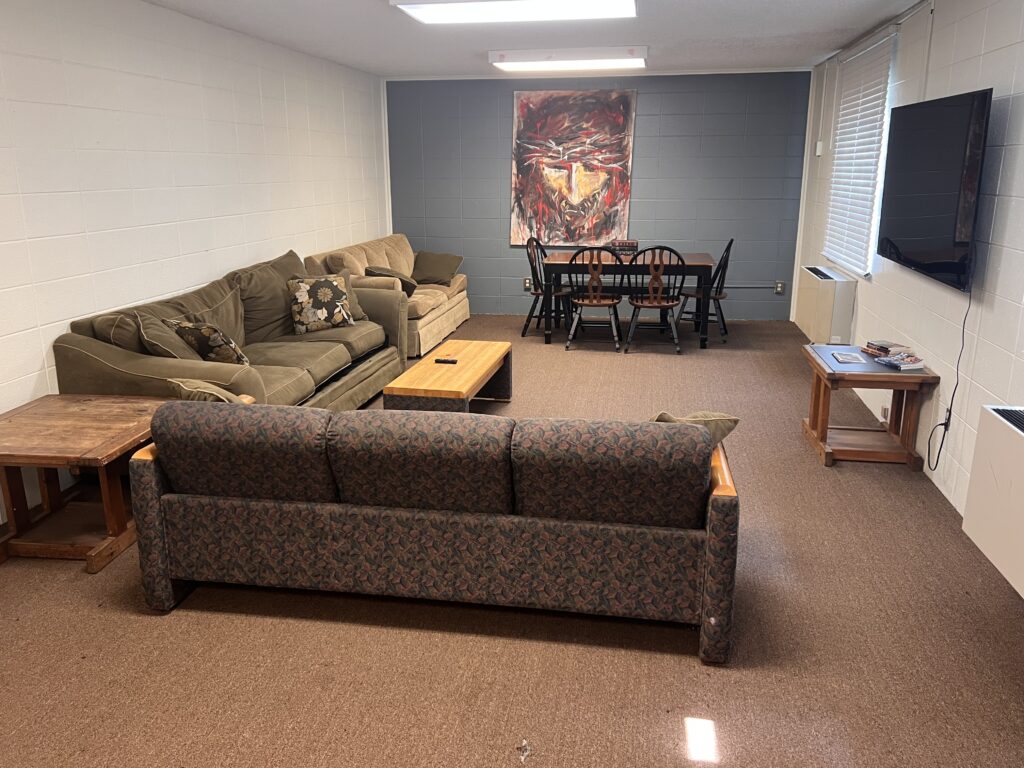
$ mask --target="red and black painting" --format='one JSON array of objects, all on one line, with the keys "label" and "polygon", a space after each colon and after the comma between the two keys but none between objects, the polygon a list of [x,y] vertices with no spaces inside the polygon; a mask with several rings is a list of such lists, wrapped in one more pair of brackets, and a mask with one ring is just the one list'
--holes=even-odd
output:
[{"label": "red and black painting", "polygon": [[533,235],[546,245],[589,245],[627,238],[633,129],[636,91],[597,90],[593,91],[528,91],[515,93],[515,122],[513,135],[511,245],[522,245]]}]

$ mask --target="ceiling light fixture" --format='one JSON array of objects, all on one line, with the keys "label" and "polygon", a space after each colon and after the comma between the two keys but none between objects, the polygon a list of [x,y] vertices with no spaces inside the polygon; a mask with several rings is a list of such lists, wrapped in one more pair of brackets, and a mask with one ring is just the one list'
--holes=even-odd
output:
[{"label": "ceiling light fixture", "polygon": [[420,22],[427,24],[448,24],[551,21],[595,19],[635,18],[637,14],[635,0],[419,0],[413,3],[406,0],[390,0],[390,4],[399,8]]},{"label": "ceiling light fixture", "polygon": [[618,48],[597,48],[523,51],[489,51],[489,62],[501,70],[514,73],[539,72],[603,71],[629,69],[642,69],[646,68],[647,46],[633,46]]}]

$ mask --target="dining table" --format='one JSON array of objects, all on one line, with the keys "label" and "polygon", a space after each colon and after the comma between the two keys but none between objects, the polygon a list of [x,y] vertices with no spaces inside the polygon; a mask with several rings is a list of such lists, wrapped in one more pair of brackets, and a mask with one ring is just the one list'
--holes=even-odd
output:
[{"label": "dining table", "polygon": [[[711,300],[712,276],[715,263],[710,253],[682,253],[683,264],[674,263],[666,265],[665,273],[676,274],[681,273],[685,276],[694,276],[697,281],[697,287],[700,297],[697,301],[695,327],[699,334],[700,349],[707,348],[709,311]],[[552,251],[547,256],[544,263],[545,280],[541,311],[544,321],[544,344],[550,344],[552,339],[553,302],[552,297],[555,289],[561,282],[562,276],[571,272],[587,274],[587,264],[583,261],[572,263],[573,251]],[[601,252],[601,262],[608,267],[604,274],[642,276],[649,272],[648,264],[631,264],[626,261],[616,262],[611,253]]]}]

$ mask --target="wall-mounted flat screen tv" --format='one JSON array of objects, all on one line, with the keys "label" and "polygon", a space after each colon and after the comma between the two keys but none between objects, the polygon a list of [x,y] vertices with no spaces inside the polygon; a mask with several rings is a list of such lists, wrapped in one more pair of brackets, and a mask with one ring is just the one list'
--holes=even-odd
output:
[{"label": "wall-mounted flat screen tv", "polygon": [[977,210],[992,93],[991,89],[979,91],[894,108],[891,112],[877,252],[884,257],[962,291],[970,291],[974,259]]}]

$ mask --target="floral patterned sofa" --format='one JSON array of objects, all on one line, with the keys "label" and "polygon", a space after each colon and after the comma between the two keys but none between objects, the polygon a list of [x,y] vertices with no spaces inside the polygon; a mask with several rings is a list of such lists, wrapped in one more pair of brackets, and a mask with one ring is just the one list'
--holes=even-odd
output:
[{"label": "floral patterned sofa", "polygon": [[171,610],[198,581],[329,590],[535,608],[700,624],[700,659],[708,663],[725,663],[730,650],[739,504],[724,454],[704,427],[681,424],[507,418],[470,414],[379,410],[342,412],[279,406],[178,402],[162,405],[151,422],[154,444],[134,456],[130,469],[146,601],[154,610]]}]

